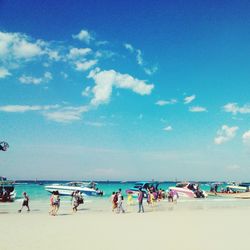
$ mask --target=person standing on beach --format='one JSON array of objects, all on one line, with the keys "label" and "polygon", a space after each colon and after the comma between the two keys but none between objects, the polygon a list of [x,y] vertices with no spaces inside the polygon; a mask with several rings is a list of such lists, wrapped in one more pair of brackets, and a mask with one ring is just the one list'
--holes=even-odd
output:
[{"label": "person standing on beach", "polygon": [[123,199],[124,199],[121,192],[122,191],[118,192],[118,196],[117,207],[117,213],[121,213],[119,212],[125,213],[125,211],[123,207]]},{"label": "person standing on beach", "polygon": [[138,198],[138,202],[139,208],[138,213],[143,212],[144,214],[144,209],[143,204],[144,194],[141,188],[139,190]]},{"label": "person standing on beach", "polygon": [[21,213],[21,212],[23,208],[23,207],[27,207],[27,211],[29,212],[30,211],[29,204],[29,197],[26,192],[23,192],[23,196],[24,198],[22,204],[22,206],[20,210],[17,211],[20,213]]},{"label": "person standing on beach", "polygon": [[73,192],[72,196],[73,208],[73,212],[77,212],[77,209],[79,205],[84,203],[83,197],[78,189],[77,191]]},{"label": "person standing on beach", "polygon": [[60,205],[60,199],[59,192],[57,191],[53,191],[53,192],[50,198],[51,210],[49,213],[51,214],[49,215],[55,216],[57,213],[59,209]]},{"label": "person standing on beach", "polygon": [[116,192],[113,197],[113,209],[112,210],[113,212],[117,209],[118,205],[118,192]]},{"label": "person standing on beach", "polygon": [[112,204],[112,211],[113,213],[115,208],[114,205],[114,200],[115,192],[112,192],[112,194],[110,198],[110,200]]}]

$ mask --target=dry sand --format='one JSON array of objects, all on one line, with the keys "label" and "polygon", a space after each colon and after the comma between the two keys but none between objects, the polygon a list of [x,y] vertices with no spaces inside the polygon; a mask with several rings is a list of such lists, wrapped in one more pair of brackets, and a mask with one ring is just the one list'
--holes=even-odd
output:
[{"label": "dry sand", "polygon": [[[172,210],[166,207],[161,207],[161,209],[157,208],[153,212],[149,209],[143,214],[138,214],[135,211],[123,214],[117,214],[107,211],[93,211],[86,209],[82,209],[73,215],[69,210],[61,209],[59,215],[55,217],[50,216],[45,212],[38,212],[34,211],[30,213],[24,212],[21,214],[14,213],[4,214],[0,214],[1,225],[0,242],[0,250],[36,250],[40,249],[45,250],[88,249],[92,250],[135,249],[204,250],[215,250],[219,249],[224,250],[250,250],[249,232],[250,220],[250,207],[236,208],[210,208],[198,207],[194,208],[186,207],[179,209],[176,207]],[[178,204],[179,207],[183,205]]]}]

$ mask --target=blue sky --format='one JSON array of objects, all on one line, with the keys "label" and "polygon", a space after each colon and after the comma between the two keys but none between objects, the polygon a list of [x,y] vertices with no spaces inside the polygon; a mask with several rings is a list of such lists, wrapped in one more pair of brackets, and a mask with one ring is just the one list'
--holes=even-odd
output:
[{"label": "blue sky", "polygon": [[0,1],[0,139],[8,141],[10,145],[9,152],[1,153],[0,160],[1,174],[14,178],[128,180],[141,179],[178,180],[249,180],[250,160],[250,72],[249,68],[250,40],[250,5],[248,1],[156,1],[125,2],[109,1],[21,1]]}]

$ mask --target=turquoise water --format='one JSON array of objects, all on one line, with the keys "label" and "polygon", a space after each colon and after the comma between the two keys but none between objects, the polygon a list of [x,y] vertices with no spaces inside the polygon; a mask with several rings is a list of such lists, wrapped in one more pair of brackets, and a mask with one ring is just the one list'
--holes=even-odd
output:
[{"label": "turquoise water", "polygon": [[[31,199],[34,200],[48,200],[50,195],[45,189],[45,186],[49,184],[56,183],[66,183],[64,182],[53,182],[49,181],[51,182],[43,182],[39,185],[40,184],[30,183],[21,183],[15,186],[15,189],[17,193],[17,198],[22,198],[22,194],[23,192],[27,192]],[[118,191],[119,187],[120,188],[124,191],[125,194],[125,190],[130,188],[133,187],[135,182],[129,182],[125,183],[117,182],[98,182],[98,187],[99,189],[104,191],[104,197],[102,198],[106,198],[110,197],[113,191]],[[166,190],[171,186],[175,186],[176,184],[177,183],[169,182],[164,182],[159,185],[159,188]],[[201,187],[204,190],[209,190],[209,186],[205,184],[202,184]]]},{"label": "turquoise water", "polygon": [[[45,190],[46,185],[54,183],[64,183],[66,182],[51,181],[49,182],[42,182],[40,185],[33,182],[20,183],[14,187],[17,193],[17,198],[15,202],[11,203],[0,203],[0,213],[16,213],[18,209],[20,209],[22,198],[22,193],[27,192],[30,198],[32,212],[39,213],[45,212],[47,213],[50,208],[49,201],[50,193]],[[209,197],[206,199],[178,199],[178,205],[174,210],[189,209],[213,209],[222,208],[235,209],[244,207],[250,210],[250,199],[245,200],[241,199],[214,197]],[[125,189],[133,187],[135,182],[122,183],[120,182],[98,182],[98,188],[104,191],[105,195],[102,197],[86,197],[84,205],[82,208],[84,211],[95,212],[111,212],[111,203],[109,199],[113,191],[117,191],[120,187],[125,195]],[[71,211],[71,197],[65,196],[61,196],[61,207],[62,213]],[[168,210],[170,205],[167,200],[157,203],[157,210],[162,211]],[[159,188],[166,190],[171,186],[175,186],[177,183],[170,182],[160,183]],[[200,185],[201,189],[208,191],[211,187],[207,184],[204,183]],[[135,201],[135,206],[131,208],[135,213],[137,210],[137,204]],[[147,211],[151,209],[146,206]],[[125,210],[126,208],[126,199],[125,201]]]}]

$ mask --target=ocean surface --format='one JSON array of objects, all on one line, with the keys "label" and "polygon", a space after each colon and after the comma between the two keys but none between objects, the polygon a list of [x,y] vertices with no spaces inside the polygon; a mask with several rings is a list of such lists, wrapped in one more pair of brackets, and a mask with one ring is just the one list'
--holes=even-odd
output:
[{"label": "ocean surface", "polygon": [[[61,184],[69,182],[67,181],[17,181],[15,187],[17,194],[16,200],[11,203],[0,203],[0,214],[11,213],[16,213],[19,208],[20,208],[22,200],[22,193],[26,191],[30,198],[31,211],[37,213],[49,211],[49,201],[50,193],[45,190],[45,186],[51,184],[56,183]],[[184,199],[180,198],[178,201],[178,205],[174,209],[214,209],[223,208],[236,209],[239,207],[246,207],[250,209],[250,199],[237,199],[229,198],[209,197],[205,199]],[[104,192],[104,197],[92,197],[94,196],[85,197],[85,202],[83,206],[81,206],[83,210],[88,210],[88,212],[110,212],[111,206],[110,197],[113,191],[117,191],[120,187],[125,195],[125,190],[134,186],[135,182],[96,182],[98,183],[97,187]],[[71,209],[71,197],[65,196],[61,196],[61,207],[68,211]],[[165,200],[157,204],[157,210],[166,211],[171,205]],[[166,190],[170,187],[177,184],[174,182],[164,182],[159,185],[159,188]],[[210,190],[210,185],[206,183],[200,183],[200,188],[206,191]],[[130,211],[135,212],[137,211],[137,207],[136,202],[132,208],[127,207]],[[124,205],[126,209],[126,196],[125,198]]]},{"label": "ocean surface", "polygon": [[[48,185],[56,183],[60,184],[64,184],[70,181],[36,181],[38,182],[30,181],[17,181],[15,187],[15,189],[17,193],[17,199],[22,197],[22,192],[27,192],[31,199],[36,200],[48,200],[50,195],[50,193],[45,190],[45,186]],[[104,196],[102,197],[103,199],[108,198],[110,197],[113,191],[118,191],[119,188],[121,188],[125,195],[125,190],[133,187],[135,183],[136,182],[124,182],[116,181],[112,182],[108,181],[110,182],[97,182],[97,187],[104,192]],[[176,184],[176,182],[163,182],[159,185],[158,189],[168,190],[169,187],[177,185]],[[201,184],[200,187],[204,190],[209,190],[210,188],[211,187],[207,184]],[[97,198],[100,199],[100,197]]]},{"label": "ocean surface", "polygon": [[[70,181],[36,181],[38,182],[30,181],[17,181],[15,187],[15,189],[17,193],[17,199],[22,198],[22,194],[23,192],[27,192],[31,199],[36,200],[48,200],[50,195],[50,193],[45,190],[45,185],[50,185],[55,183],[62,184],[69,182]],[[111,196],[112,192],[118,191],[119,187],[123,190],[125,195],[125,190],[130,188],[134,186],[135,182],[125,182],[115,181],[113,182],[110,181],[106,182],[97,182],[97,187],[104,192],[104,196],[102,197],[98,197],[98,199],[103,198],[103,199],[108,198]],[[167,190],[169,187],[177,185],[176,184],[175,182],[164,182],[159,185],[159,189],[160,188]],[[201,185],[202,189],[204,189],[209,190],[209,186],[205,185]]]}]

